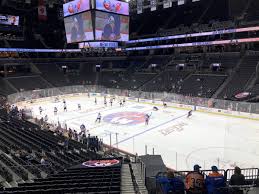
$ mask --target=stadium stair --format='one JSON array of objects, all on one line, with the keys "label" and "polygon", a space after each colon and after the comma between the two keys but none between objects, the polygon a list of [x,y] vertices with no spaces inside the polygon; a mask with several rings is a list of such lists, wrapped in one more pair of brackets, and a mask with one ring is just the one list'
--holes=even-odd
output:
[{"label": "stadium stair", "polygon": [[148,194],[147,188],[146,188],[145,184],[145,180],[142,180],[146,178],[142,176],[141,173],[141,163],[133,163],[131,164],[132,166],[133,172],[135,176],[137,184],[138,184],[139,190],[141,194]]},{"label": "stadium stair", "polygon": [[249,91],[252,87],[253,89],[253,87],[255,84],[257,80],[256,72],[253,72],[252,76],[250,78],[247,82],[244,88],[244,91]]},{"label": "stadium stair", "polygon": [[146,87],[147,86],[155,80],[164,73],[167,69],[167,68],[174,60],[173,56],[172,55],[166,64],[164,64],[163,71],[160,72],[152,78],[147,81],[141,85],[139,86],[138,90],[144,90]]},{"label": "stadium stair", "polygon": [[230,75],[224,82],[217,90],[212,96],[211,98],[218,98],[218,97],[226,88],[233,78],[240,66],[243,62],[245,55],[243,55],[240,59],[236,66],[233,69],[233,70]]},{"label": "stadium stair", "polygon": [[131,175],[129,164],[122,164],[121,173],[121,194],[130,194],[135,193],[133,184],[132,180]]},{"label": "stadium stair", "polygon": [[11,85],[9,81],[4,78],[2,80],[0,77],[0,83],[1,87],[0,90],[0,94],[6,95],[10,95],[9,94],[18,92],[18,91],[12,84]]},{"label": "stadium stair", "polygon": [[240,65],[237,70],[234,74],[228,85],[226,86],[219,96],[219,97],[223,98],[223,97],[227,96],[227,98],[233,98],[234,95],[241,92],[245,92],[244,91],[246,88],[248,82],[256,69],[256,64],[257,66],[258,58],[255,56],[251,55],[250,56],[248,52],[244,57],[244,58],[240,64]]}]

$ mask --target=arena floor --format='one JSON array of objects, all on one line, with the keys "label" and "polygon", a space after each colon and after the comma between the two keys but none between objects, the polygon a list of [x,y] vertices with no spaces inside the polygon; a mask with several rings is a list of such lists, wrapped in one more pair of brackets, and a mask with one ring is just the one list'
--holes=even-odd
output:
[{"label": "arena floor", "polygon": [[[85,125],[92,135],[96,135],[103,139],[104,143],[110,144],[110,133],[112,138],[112,145],[117,148],[116,139],[116,132],[118,140],[118,148],[140,155],[145,154],[145,145],[147,146],[148,154],[152,154],[153,147],[156,154],[161,154],[167,166],[179,170],[190,170],[195,163],[201,165],[203,169],[209,169],[213,165],[217,165],[221,168],[227,169],[237,165],[243,168],[248,167],[254,167],[259,165],[259,121],[212,114],[208,113],[194,112],[192,118],[187,118],[187,110],[178,109],[170,107],[165,108],[158,105],[159,111],[153,111],[153,105],[145,103],[131,102],[127,101],[124,107],[120,107],[117,98],[112,107],[108,104],[105,108],[103,97],[97,97],[97,105],[95,105],[95,97],[82,97],[69,97],[65,98],[67,105],[68,111],[64,113],[62,99],[58,102],[54,102],[54,99],[42,99],[31,104],[24,102],[16,104],[21,108],[26,107],[32,109],[34,116],[39,118],[47,114],[50,123],[56,123],[59,121],[62,125],[67,124],[67,126],[79,132],[81,123]],[[152,114],[149,125],[145,125],[144,117],[145,113]],[[101,123],[94,123],[99,112],[101,113],[102,119]],[[58,107],[58,114],[54,116],[54,107]],[[39,105],[43,108],[43,112],[40,116],[39,109]],[[82,107],[81,111],[78,110],[78,102]]]}]

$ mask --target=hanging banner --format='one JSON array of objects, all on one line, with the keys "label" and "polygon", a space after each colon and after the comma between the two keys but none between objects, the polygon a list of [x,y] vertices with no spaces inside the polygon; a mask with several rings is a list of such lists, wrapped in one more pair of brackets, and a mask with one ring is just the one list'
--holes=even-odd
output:
[{"label": "hanging banner", "polygon": [[172,1],[170,0],[163,0],[163,8],[167,8],[172,7]]},{"label": "hanging banner", "polygon": [[44,0],[39,0],[38,3],[38,19],[41,21],[46,21],[47,19],[47,13],[46,6],[44,2]]},{"label": "hanging banner", "polygon": [[157,1],[155,0],[150,0],[151,11],[155,11],[157,8]]},{"label": "hanging banner", "polygon": [[185,4],[185,0],[178,0],[178,5],[182,5]]},{"label": "hanging banner", "polygon": [[137,14],[139,14],[143,13],[143,4],[142,0],[137,0]]}]

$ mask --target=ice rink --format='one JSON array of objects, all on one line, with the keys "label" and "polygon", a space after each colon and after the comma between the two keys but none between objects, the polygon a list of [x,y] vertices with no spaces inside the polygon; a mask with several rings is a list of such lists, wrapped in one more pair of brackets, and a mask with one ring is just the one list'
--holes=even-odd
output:
[{"label": "ice rink", "polygon": [[[203,169],[208,169],[213,165],[217,165],[221,168],[232,168],[237,165],[243,168],[248,167],[259,167],[259,121],[219,115],[210,113],[194,112],[192,117],[187,118],[187,110],[169,107],[156,106],[160,109],[157,111],[152,110],[154,105],[143,102],[126,101],[125,107],[120,107],[118,96],[111,108],[108,97],[107,99],[107,107],[104,106],[104,101],[103,97],[97,97],[97,105],[95,105],[95,97],[79,96],[65,98],[68,110],[67,112],[63,112],[63,98],[58,102],[54,102],[54,98],[42,99],[31,104],[26,102],[18,103],[19,108],[31,108],[34,116],[40,118],[47,114],[49,119],[48,122],[53,123],[59,122],[63,125],[66,123],[68,127],[80,132],[80,125],[84,124],[89,131],[91,135],[96,135],[103,139],[104,143],[110,145],[110,133],[112,138],[112,145],[126,151],[140,155],[145,154],[145,144],[148,149],[148,154],[152,154],[153,147],[156,154],[161,154],[167,166],[179,170],[190,170],[195,163],[201,165]],[[144,114],[151,114],[150,125],[145,125]],[[94,123],[99,112],[101,113],[102,119],[101,123]],[[58,114],[54,116],[54,107],[58,107]],[[40,116],[39,106],[43,107],[43,112]],[[81,111],[78,110],[78,102],[82,107]],[[117,132],[118,146],[116,143],[116,134]]]}]

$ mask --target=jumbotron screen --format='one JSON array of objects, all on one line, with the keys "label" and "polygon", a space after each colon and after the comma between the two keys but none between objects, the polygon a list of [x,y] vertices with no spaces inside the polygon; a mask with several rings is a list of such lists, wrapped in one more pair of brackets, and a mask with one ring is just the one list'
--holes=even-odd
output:
[{"label": "jumbotron screen", "polygon": [[93,29],[91,13],[89,10],[88,12],[86,12],[68,17],[64,18],[65,27],[67,43],[84,42],[82,41],[94,40]]},{"label": "jumbotron screen", "polygon": [[129,3],[124,2],[115,0],[96,0],[96,9],[99,10],[107,12],[112,12],[117,14],[128,15],[129,15]]},{"label": "jumbotron screen", "polygon": [[0,14],[0,24],[7,25],[13,25],[18,26],[19,24],[19,16],[8,15],[4,15]]},{"label": "jumbotron screen", "polygon": [[120,15],[111,13],[96,11],[95,22],[95,40],[100,40],[119,41],[128,41],[129,39],[129,17],[127,16]]},{"label": "jumbotron screen", "polygon": [[86,11],[90,9],[90,1],[88,0],[76,0],[69,2],[65,4],[63,4],[63,7],[64,17],[76,14],[82,12]]}]

